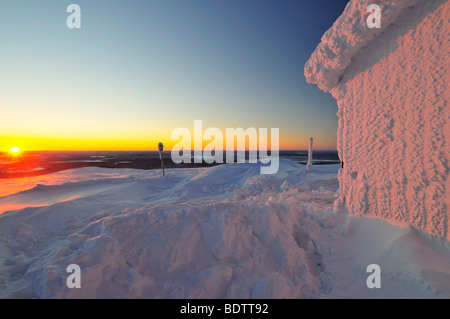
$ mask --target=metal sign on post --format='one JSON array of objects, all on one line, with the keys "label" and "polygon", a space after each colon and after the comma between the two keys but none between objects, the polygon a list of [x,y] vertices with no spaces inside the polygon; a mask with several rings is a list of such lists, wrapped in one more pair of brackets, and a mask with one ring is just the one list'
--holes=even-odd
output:
[{"label": "metal sign on post", "polygon": [[162,173],[163,171],[163,176],[165,176],[164,165],[163,156],[162,151],[163,153],[163,143],[160,142],[158,145],[159,152],[161,163]]}]

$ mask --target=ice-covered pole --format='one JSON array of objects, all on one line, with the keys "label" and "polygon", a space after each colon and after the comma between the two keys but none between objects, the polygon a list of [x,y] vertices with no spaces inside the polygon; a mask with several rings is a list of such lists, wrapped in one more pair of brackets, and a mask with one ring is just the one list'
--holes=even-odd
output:
[{"label": "ice-covered pole", "polygon": [[163,143],[160,142],[158,145],[159,152],[161,163],[162,173],[163,171],[163,176],[165,176],[164,165],[163,156],[162,151],[163,153]]},{"label": "ice-covered pole", "polygon": [[307,168],[312,168],[312,164],[313,148],[313,139],[311,136],[309,139],[309,144],[308,157]]}]

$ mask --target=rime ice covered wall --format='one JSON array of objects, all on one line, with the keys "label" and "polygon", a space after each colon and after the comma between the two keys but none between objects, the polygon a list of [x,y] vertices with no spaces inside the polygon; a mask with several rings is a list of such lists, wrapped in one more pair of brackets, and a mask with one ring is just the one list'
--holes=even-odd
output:
[{"label": "rime ice covered wall", "polygon": [[[305,75],[308,82],[317,84],[322,90],[329,92],[337,99],[339,123],[338,134],[338,150],[345,167],[339,171],[341,194],[351,214],[382,218],[393,223],[406,222],[431,234],[450,239],[450,222],[448,193],[450,189],[448,161],[449,157],[450,112],[448,102],[449,27],[449,2],[445,0],[357,1],[351,0],[343,14],[323,37],[321,42],[305,66]],[[382,29],[370,29],[366,27],[367,5],[375,2],[381,6]]]}]

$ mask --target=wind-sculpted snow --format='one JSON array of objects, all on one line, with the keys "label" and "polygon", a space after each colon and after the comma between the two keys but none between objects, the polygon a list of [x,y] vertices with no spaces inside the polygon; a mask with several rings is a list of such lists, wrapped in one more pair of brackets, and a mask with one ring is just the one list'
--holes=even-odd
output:
[{"label": "wind-sculpted snow", "polygon": [[[253,298],[434,297],[450,296],[450,287],[444,279],[450,276],[450,248],[407,226],[402,228],[379,221],[352,217],[334,203],[339,194],[337,175],[338,165],[324,165],[310,168],[285,159],[281,160],[279,173],[269,176],[260,174],[259,164],[234,164],[198,169],[168,169],[164,177],[157,171],[90,168],[72,170],[64,173],[75,178],[66,184],[57,173],[39,178],[40,185],[3,198],[0,207],[11,200],[24,206],[20,209],[0,214],[0,298]],[[365,267],[373,262],[382,266],[385,290],[375,291],[367,288]],[[68,265],[77,264],[81,271],[81,288],[69,289],[66,284]],[[47,198],[49,203],[34,207],[37,198]]]}]

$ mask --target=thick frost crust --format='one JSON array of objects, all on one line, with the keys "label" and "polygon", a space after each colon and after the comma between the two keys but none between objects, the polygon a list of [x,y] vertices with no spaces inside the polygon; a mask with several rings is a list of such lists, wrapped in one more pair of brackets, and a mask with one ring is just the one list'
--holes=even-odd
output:
[{"label": "thick frost crust", "polygon": [[[334,24],[322,37],[321,41],[306,64],[304,71],[307,83],[317,84],[319,88],[326,92],[328,92],[338,84],[344,73],[354,57],[360,49],[365,47],[376,37],[383,33],[386,28],[395,21],[404,8],[410,7],[416,4],[419,0],[405,0],[385,1],[363,0],[351,0],[347,5],[342,15],[338,18]],[[367,7],[371,4],[378,4],[381,9],[381,28],[375,28],[371,29],[367,26],[366,21],[370,13],[367,12]]]},{"label": "thick frost crust", "polygon": [[318,85],[323,90],[332,93],[337,100],[339,123],[337,135],[337,146],[340,158],[345,164],[339,173],[341,196],[351,214],[381,218],[392,223],[406,222],[430,234],[450,240],[450,220],[448,192],[450,188],[448,163],[450,156],[448,144],[450,128],[450,110],[448,106],[448,50],[450,1],[445,0],[424,0],[420,1],[395,1],[395,5],[380,4],[382,15],[382,29],[369,29],[365,26],[367,1],[351,1],[343,14],[323,37],[322,41],[305,67],[307,80]]}]

